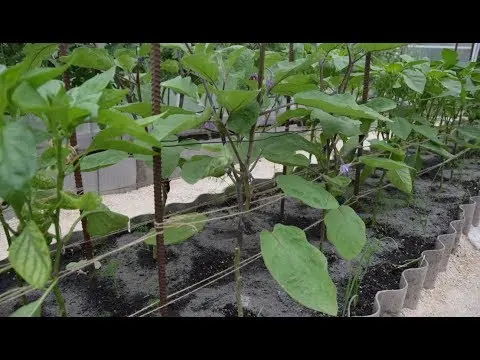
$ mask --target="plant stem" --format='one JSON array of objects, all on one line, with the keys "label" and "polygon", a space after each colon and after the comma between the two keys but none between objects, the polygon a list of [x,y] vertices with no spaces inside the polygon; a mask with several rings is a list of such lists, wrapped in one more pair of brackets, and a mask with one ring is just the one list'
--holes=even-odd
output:
[{"label": "plant stem", "polygon": [[[157,266],[160,306],[167,303],[166,272],[166,252],[164,242],[163,222],[164,212],[164,199],[165,193],[163,188],[162,167],[162,160],[161,149],[154,148],[155,155],[153,155],[154,199],[155,219],[154,224],[156,235],[157,259]],[[160,43],[152,43],[151,56],[152,70],[152,115],[160,114]],[[168,316],[168,307],[161,307],[161,316]]]},{"label": "plant stem", "polygon": [[[370,72],[371,54],[369,51],[366,55],[365,60],[364,77],[363,88],[362,99],[362,103],[365,103],[368,99],[369,86],[370,78]],[[358,195],[359,191],[360,183],[360,179],[361,167],[357,165],[356,170],[354,184],[354,196]],[[365,138],[364,133],[359,136],[359,147],[357,150],[357,158],[363,155],[363,142]]]},{"label": "plant stem", "polygon": [[[54,264],[53,275],[54,279],[57,279],[59,271],[61,258],[61,252],[63,244],[61,235],[60,222],[60,212],[61,210],[59,204],[57,204],[57,208],[55,212],[54,218],[54,222],[56,239],[56,247]],[[62,140],[58,136],[55,140],[56,149],[57,165],[57,178],[56,191],[57,201],[60,202],[61,196],[61,190],[63,189],[64,177],[64,163],[62,157]],[[60,313],[62,317],[66,317],[66,312],[65,303],[57,282],[54,287],[54,292],[59,308]]]},{"label": "plant stem", "polygon": [[373,213],[372,222],[374,226],[376,223],[377,205],[380,195],[383,184],[384,176],[385,178],[386,173],[383,169],[382,171],[382,175],[379,181],[376,194],[375,200],[373,206]]},{"label": "plant stem", "polygon": [[238,317],[243,317],[243,306],[241,296],[241,278],[239,269],[240,255],[240,250],[237,246],[235,249],[234,263],[235,273],[236,291],[236,295],[237,309]]},{"label": "plant stem", "polygon": [[[284,223],[285,217],[285,199],[286,198],[282,197],[280,205],[280,221]],[[294,60],[294,43],[289,43],[289,62],[293,62]],[[285,132],[289,132],[289,129],[290,119],[288,119],[285,126]],[[287,166],[283,164],[282,174],[285,175],[287,174]],[[287,96],[286,99],[287,105],[291,100],[290,96]],[[286,111],[290,110],[290,106],[288,106]],[[310,155],[310,161],[311,159],[311,153]]]}]

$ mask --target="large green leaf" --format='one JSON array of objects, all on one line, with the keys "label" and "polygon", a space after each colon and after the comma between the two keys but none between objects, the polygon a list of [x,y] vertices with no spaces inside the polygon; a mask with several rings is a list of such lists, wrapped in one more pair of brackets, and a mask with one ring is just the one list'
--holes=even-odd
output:
[{"label": "large green leaf", "polygon": [[408,167],[405,163],[385,158],[370,156],[362,156],[358,158],[360,162],[373,168],[381,168],[389,170],[395,169],[408,168]]},{"label": "large green leaf", "polygon": [[9,254],[9,260],[15,271],[32,286],[38,289],[43,288],[46,283],[51,277],[52,266],[49,249],[46,241],[42,233],[34,221],[29,221],[19,236],[14,239],[8,250]]},{"label": "large green leaf", "polygon": [[21,307],[9,316],[12,317],[40,317],[41,315],[41,306],[43,302],[40,298],[37,300],[32,302],[28,304]]},{"label": "large green leaf", "polygon": [[58,77],[64,73],[68,67],[68,65],[64,65],[66,66],[43,68],[35,68],[25,73],[20,77],[20,81],[26,81],[34,88],[36,88],[50,80]]},{"label": "large green leaf", "polygon": [[[141,116],[144,118],[152,116],[152,104],[148,102],[138,102],[134,103],[131,103],[123,105],[116,106],[114,109],[119,111],[133,114]],[[181,108],[172,106],[164,106],[162,105],[160,109],[162,113],[169,111],[163,117],[176,114],[193,114],[191,111],[185,110]]]},{"label": "large green leaf", "polygon": [[217,63],[212,60],[205,54],[194,54],[190,55],[187,55],[182,58],[182,64],[187,68],[195,72],[202,78],[209,81],[214,82],[217,80],[219,72]]},{"label": "large green leaf", "polygon": [[369,107],[378,112],[385,112],[396,108],[397,105],[395,101],[385,98],[378,97],[368,101],[365,105]]},{"label": "large green leaf", "polygon": [[461,126],[463,127],[458,127],[457,130],[458,134],[462,136],[466,141],[472,141],[476,143],[480,142],[480,128],[472,126]]},{"label": "large green leaf", "polygon": [[28,82],[24,81],[16,88],[12,95],[12,101],[24,112],[29,112],[40,113],[46,111],[49,107],[48,103]]},{"label": "large green leaf", "polygon": [[72,89],[68,92],[71,96],[74,101],[73,105],[74,104],[82,102],[86,98],[94,94],[100,93],[107,87],[109,83],[113,81],[114,76],[115,74],[116,68],[115,66],[110,68],[110,69],[95,76],[86,81],[78,87]]},{"label": "large green leaf", "polygon": [[447,78],[441,80],[441,84],[448,90],[448,94],[454,96],[458,97],[460,94],[462,90],[462,85],[460,81],[461,80],[455,79]]},{"label": "large green leaf", "polygon": [[178,93],[186,95],[194,99],[198,98],[197,97],[197,86],[192,82],[190,77],[184,77],[178,76],[178,77],[162,82],[160,86],[171,89]]},{"label": "large green leaf", "polygon": [[458,55],[457,51],[445,48],[443,48],[441,53],[442,59],[447,67],[450,67],[456,64],[458,60]]},{"label": "large green leaf", "polygon": [[101,212],[97,212],[86,216],[88,223],[88,232],[93,236],[101,236],[106,235],[118,230],[122,229],[126,229],[129,221],[129,218],[126,216],[109,210],[108,207],[102,204],[99,204],[96,210],[101,210]]},{"label": "large green leaf", "polygon": [[327,238],[335,247],[340,255],[346,260],[350,260],[357,256],[361,251],[366,241],[366,232],[365,225],[361,218],[356,213],[353,209],[348,206],[342,205],[337,209],[333,209],[328,211],[324,219],[327,231]]},{"label": "large green leaf", "polygon": [[28,304],[21,307],[9,316],[11,317],[41,317],[41,306],[46,297],[47,297],[53,288],[57,283],[58,279],[54,280],[49,287],[43,294],[40,298]]},{"label": "large green leaf", "polygon": [[110,55],[106,49],[98,48],[84,47],[80,47],[75,49],[69,56],[64,56],[60,57],[60,61],[76,66],[86,68],[91,68],[104,71],[112,68],[115,64],[114,58]]},{"label": "large green leaf", "polygon": [[127,89],[105,89],[102,93],[102,94],[98,102],[99,107],[107,109],[112,107],[116,105],[122,101],[128,93],[130,91]]},{"label": "large green leaf", "polygon": [[326,112],[344,116],[362,118],[390,122],[390,119],[382,115],[365,105],[358,105],[352,95],[348,94],[342,94],[328,95],[317,90],[310,91],[304,92],[294,95],[295,103],[318,108]]},{"label": "large green leaf", "polygon": [[231,113],[227,121],[227,125],[228,129],[233,131],[239,134],[247,134],[252,126],[256,124],[258,118],[260,113],[260,105],[256,101],[252,101],[250,104],[232,112]]},{"label": "large green leaf", "polygon": [[61,201],[59,206],[63,209],[74,210],[78,209],[84,211],[91,211],[97,209],[97,204],[101,201],[101,197],[97,194],[92,192],[88,192],[82,195],[78,195],[61,191]]},{"label": "large green leaf", "polygon": [[277,125],[282,125],[288,120],[294,118],[306,117],[309,116],[312,110],[307,109],[303,108],[297,108],[299,109],[288,110],[281,114],[281,115],[277,116],[276,121]]},{"label": "large green leaf", "polygon": [[409,88],[421,94],[423,93],[425,86],[426,82],[426,78],[425,76],[421,71],[412,69],[405,69],[402,73],[405,83]]},{"label": "large green leaf", "polygon": [[385,151],[390,152],[397,155],[401,157],[405,155],[402,149],[396,148],[389,144],[388,142],[381,140],[371,139],[373,140],[369,140],[371,148],[378,149]]},{"label": "large green leaf", "polygon": [[437,154],[441,155],[442,157],[449,158],[453,157],[453,155],[447,151],[444,147],[441,146],[436,143],[432,142],[428,142],[421,145],[421,147],[427,150]]},{"label": "large green leaf", "polygon": [[392,117],[392,122],[387,125],[389,129],[393,132],[393,134],[399,137],[404,140],[406,140],[411,132],[412,130],[412,124],[405,119],[400,117],[394,117],[393,119]]},{"label": "large green leaf", "polygon": [[182,167],[182,177],[187,183],[191,184],[195,184],[199,180],[208,177],[220,177],[225,174],[225,170],[231,160],[225,156],[221,156],[213,157],[202,155],[194,155],[190,160],[185,162]]},{"label": "large green leaf", "polygon": [[[88,149],[88,152],[91,152],[95,150],[115,150],[131,154],[154,155],[153,149],[144,147],[129,141],[123,140],[99,139],[95,138]],[[110,127],[104,130],[112,130]],[[103,135],[101,131],[99,134]]]},{"label": "large green leaf", "polygon": [[50,57],[58,48],[58,44],[52,43],[29,43],[24,46],[23,51],[25,55],[24,63],[27,65],[27,68],[34,68],[40,66],[42,62]]},{"label": "large green leaf", "polygon": [[[160,148],[161,146],[160,142],[153,136],[145,132],[144,128],[137,123],[130,117],[120,112],[107,109],[100,109],[97,121],[98,123],[109,126],[131,136],[133,136],[142,141],[152,146],[156,146]],[[161,115],[156,115],[159,120]],[[117,136],[122,134],[120,132]]]},{"label": "large green leaf", "polygon": [[266,266],[272,276],[279,284],[294,300],[311,309],[331,315],[336,315],[338,310],[336,288],[329,276],[327,259],[319,250],[309,243],[303,231],[296,227],[276,224],[272,232],[263,230],[260,235],[262,256]]},{"label": "large green leaf", "polygon": [[319,209],[334,209],[339,207],[337,200],[326,190],[319,184],[309,181],[308,181],[301,177],[296,175],[279,175],[276,179],[276,183],[286,195],[294,197],[300,200],[310,206]]},{"label": "large green leaf", "polygon": [[115,58],[115,63],[119,66],[124,70],[131,73],[137,64],[137,58],[134,50],[132,49],[121,48],[116,50],[114,54]]},{"label": "large green leaf", "polygon": [[34,134],[31,130],[20,122],[12,122],[0,128],[0,198],[6,198],[8,193],[12,191],[18,191],[22,189],[35,174],[36,168],[36,146]]},{"label": "large green leaf", "polygon": [[433,141],[437,143],[439,143],[439,139],[437,137],[437,130],[429,125],[424,124],[426,125],[412,125],[412,129],[418,133]]},{"label": "large green leaf", "polygon": [[96,153],[83,157],[80,161],[80,165],[81,171],[86,172],[97,170],[101,168],[107,167],[116,164],[122,160],[127,159],[129,155],[125,152],[116,150],[108,150]]},{"label": "large green leaf", "polygon": [[282,152],[277,150],[281,148],[278,147],[275,148],[269,147],[264,150],[263,154],[266,160],[276,163],[288,166],[309,166],[310,162],[309,159],[302,154],[298,154],[287,152]]},{"label": "large green leaf", "polygon": [[322,132],[325,136],[330,137],[335,134],[340,133],[346,136],[354,136],[362,134],[360,130],[361,121],[357,120],[353,120],[347,117],[343,116],[338,116],[338,117],[331,115],[324,111],[319,109],[314,109],[310,116],[312,120],[317,118],[322,128]]},{"label": "large green leaf", "polygon": [[224,107],[230,112],[241,109],[249,104],[254,100],[258,93],[257,91],[235,90],[222,90],[217,92],[217,99],[220,105]]},{"label": "large green leaf", "polygon": [[195,128],[202,124],[205,120],[201,116],[185,114],[173,114],[164,119],[159,117],[153,124],[153,129],[151,134],[159,141],[170,135],[174,135],[181,132],[186,130]]},{"label": "large green leaf", "polygon": [[[199,213],[189,213],[189,214],[173,216],[166,221],[164,225],[164,245],[174,245],[179,244],[190,238],[196,234],[200,233],[204,228],[208,217]],[[148,233],[152,235],[143,241],[149,245],[156,245],[156,240],[155,229],[153,229]]]},{"label": "large green leaf", "polygon": [[390,182],[392,184],[397,188],[402,191],[408,194],[412,192],[412,181],[409,169],[407,168],[402,168],[398,169],[394,169],[388,170],[386,174],[387,178]]},{"label": "large green leaf", "polygon": [[274,86],[271,90],[272,93],[282,95],[288,96],[292,96],[300,92],[317,89],[317,85],[315,81],[308,75],[298,74],[289,77],[283,80],[279,83]]},{"label": "large green leaf", "polygon": [[358,43],[354,46],[367,52],[381,51],[388,50],[400,47],[407,45],[407,43]]}]

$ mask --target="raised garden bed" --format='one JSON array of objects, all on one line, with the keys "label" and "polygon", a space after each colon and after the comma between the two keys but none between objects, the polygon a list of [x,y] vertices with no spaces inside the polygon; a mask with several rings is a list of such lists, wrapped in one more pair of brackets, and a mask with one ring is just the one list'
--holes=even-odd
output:
[{"label": "raised garden bed", "polygon": [[[359,289],[358,305],[351,308],[351,315],[359,316],[372,314],[374,295],[381,290],[398,288],[401,272],[417,263],[398,268],[419,257],[422,251],[434,248],[437,236],[448,232],[449,222],[459,218],[459,205],[465,203],[469,197],[478,193],[480,170],[478,158],[465,159],[463,170],[457,170],[452,182],[445,179],[441,191],[434,171],[416,179],[412,198],[393,188],[383,189],[377,208],[376,225],[372,219],[372,208],[375,192],[365,197],[356,209],[367,225],[368,240],[375,238],[380,240],[378,251],[374,254]],[[59,283],[67,304],[68,316],[129,316],[158,298],[157,269],[150,247],[142,243],[101,261],[102,267],[87,274],[80,272],[67,277]],[[202,232],[181,244],[167,247],[167,275],[168,293],[173,294],[232,266],[236,229],[235,217],[208,222]],[[292,300],[271,277],[261,258],[241,268],[244,316],[326,316],[320,313],[309,310]],[[170,316],[236,316],[234,274],[230,274],[168,306]],[[251,213],[247,218],[242,260],[259,253],[259,232],[264,229],[271,229],[279,220],[277,201]],[[151,223],[134,228],[136,225],[152,219],[152,214],[131,219],[132,233],[124,232],[96,242],[95,251],[96,256],[129,243],[146,234],[151,227]],[[337,284],[339,311],[341,315],[345,287],[348,279],[348,263],[336,255],[332,246],[325,244],[323,250],[328,260],[330,277]],[[322,210],[315,210],[292,198],[287,198],[285,224],[305,228],[320,218]],[[166,212],[175,212],[214,200],[216,204],[200,207],[197,211],[213,210],[233,204],[232,200],[225,201],[222,197],[205,194],[192,204],[171,204]],[[16,285],[13,272],[0,274],[0,293]],[[44,302],[43,316],[57,316],[57,305],[51,293]],[[273,182],[266,182],[254,198],[256,207],[272,200],[262,200],[275,191],[265,191]],[[79,248],[69,248],[64,257],[64,264],[80,260],[83,255]],[[319,225],[306,231],[308,240],[316,247],[319,243]],[[8,316],[20,303],[13,301],[0,307],[0,315]],[[442,161],[438,156],[424,158],[426,168]],[[373,189],[378,181],[373,176],[366,181],[363,191]],[[228,215],[230,211],[221,211],[210,215],[211,218]],[[32,291],[26,297],[30,300],[38,298],[39,293]],[[75,233],[72,242],[81,241],[81,233]]]}]

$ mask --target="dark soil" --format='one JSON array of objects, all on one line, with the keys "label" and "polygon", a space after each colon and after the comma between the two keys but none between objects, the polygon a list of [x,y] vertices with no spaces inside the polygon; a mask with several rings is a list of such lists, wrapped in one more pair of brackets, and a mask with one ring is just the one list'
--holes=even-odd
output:
[{"label": "dark soil", "polygon": [[[379,248],[368,265],[368,269],[360,285],[358,305],[350,310],[352,315],[371,315],[374,296],[378,290],[398,288],[401,273],[405,268],[396,267],[418,258],[423,250],[432,249],[437,235],[447,232],[450,221],[459,219],[459,205],[466,202],[469,196],[477,195],[480,176],[479,158],[466,158],[464,165],[455,168],[452,182],[449,169],[444,168],[444,181],[441,190],[439,175],[435,177],[436,171],[415,180],[414,191],[411,197],[391,187],[381,191],[378,202],[375,222],[372,215],[376,194],[372,193],[354,206],[366,223],[368,240],[379,239]],[[152,257],[152,249],[142,243],[102,260],[100,269],[71,275],[62,280],[60,284],[66,303],[69,316],[127,316],[158,300],[158,288],[156,262]],[[192,288],[179,294],[175,293],[232,266],[237,224],[237,217],[208,222],[202,232],[183,243],[167,247],[167,276],[168,292],[175,299],[199,287]],[[289,297],[271,276],[260,258],[241,269],[244,316],[326,316],[301,306]],[[234,275],[229,274],[221,279],[184,297],[168,306],[169,316],[196,317],[209,316],[228,317],[237,316]],[[271,230],[279,220],[279,202],[261,208],[247,217],[242,259],[246,259],[259,252],[259,232],[264,229]],[[339,314],[343,311],[344,289],[349,277],[347,263],[335,253],[334,248],[327,243],[322,249],[329,262],[329,272],[337,287]],[[304,228],[318,220],[322,211],[313,209],[289,197],[286,201],[286,224]],[[149,226],[105,239],[95,245],[96,255],[132,242],[148,232]],[[17,285],[12,272],[0,274],[0,293]],[[57,316],[56,300],[50,294],[43,305],[43,316]],[[19,306],[19,302],[11,301],[0,305],[0,316],[6,316]],[[82,259],[83,253],[78,249],[66,252],[64,264]],[[361,188],[361,192],[376,189],[380,178],[376,176],[368,179]],[[314,245],[318,246],[320,228],[317,226],[307,231],[307,237]],[[432,156],[424,160],[425,167],[438,163],[441,159]],[[202,207],[199,211],[216,208],[225,201],[218,195],[216,205]],[[132,220],[132,224],[151,219],[153,215],[146,215]],[[211,218],[230,214],[231,210],[210,214]],[[27,296],[30,301],[39,296],[39,292],[32,292]],[[149,316],[160,316],[158,310]],[[82,240],[79,233],[74,241]],[[169,210],[177,211],[173,205]]]}]

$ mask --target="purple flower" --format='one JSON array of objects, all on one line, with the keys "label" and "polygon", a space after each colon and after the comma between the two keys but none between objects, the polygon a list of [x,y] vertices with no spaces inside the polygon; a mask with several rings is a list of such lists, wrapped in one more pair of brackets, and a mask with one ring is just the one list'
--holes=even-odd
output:
[{"label": "purple flower", "polygon": [[266,86],[269,90],[273,85],[273,81],[271,79],[267,79],[269,80],[266,80]]},{"label": "purple flower", "polygon": [[250,77],[249,80],[254,80],[258,81],[258,75],[257,73],[253,73]]},{"label": "purple flower", "polygon": [[350,168],[350,164],[341,164],[340,167],[340,174],[345,176],[348,175]]},{"label": "purple flower", "polygon": [[217,129],[213,121],[208,121],[203,124],[202,128],[205,129],[213,131],[217,131]]}]

